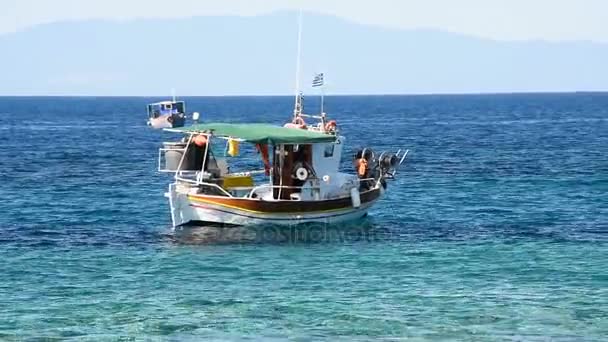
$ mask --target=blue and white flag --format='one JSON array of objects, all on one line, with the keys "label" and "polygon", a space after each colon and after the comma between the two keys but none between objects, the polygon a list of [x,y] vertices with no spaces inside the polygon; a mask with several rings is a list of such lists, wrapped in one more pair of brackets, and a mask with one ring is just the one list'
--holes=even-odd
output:
[{"label": "blue and white flag", "polygon": [[324,84],[324,73],[318,73],[314,78],[312,83],[312,87],[316,87],[323,86]]}]

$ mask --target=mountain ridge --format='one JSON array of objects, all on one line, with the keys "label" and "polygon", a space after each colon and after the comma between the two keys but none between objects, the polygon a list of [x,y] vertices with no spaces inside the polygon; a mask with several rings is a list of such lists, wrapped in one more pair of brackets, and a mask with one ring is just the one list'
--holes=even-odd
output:
[{"label": "mountain ridge", "polygon": [[[291,12],[276,12],[268,15],[247,17],[230,16],[177,19],[139,19],[131,21],[96,20],[44,24],[19,32],[0,35],[0,73],[6,81],[0,84],[0,95],[144,95],[168,93],[173,87],[182,95],[285,95],[293,93],[295,78],[296,34],[296,14]],[[304,23],[302,77],[306,84],[315,72],[327,72],[328,94],[432,94],[603,91],[608,89],[608,70],[602,64],[608,59],[608,44],[580,41],[555,42],[545,41],[499,41],[436,30],[403,30],[363,25],[332,16],[306,14]]]}]

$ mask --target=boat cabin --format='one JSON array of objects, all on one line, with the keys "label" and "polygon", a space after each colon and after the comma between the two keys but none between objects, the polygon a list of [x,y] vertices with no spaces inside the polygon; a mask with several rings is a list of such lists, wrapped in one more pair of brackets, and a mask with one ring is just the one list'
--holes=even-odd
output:
[{"label": "boat cabin", "polygon": [[167,115],[184,114],[185,112],[185,102],[181,101],[165,101],[161,102],[155,103],[148,105],[148,118],[156,118]]},{"label": "boat cabin", "polygon": [[149,125],[155,128],[170,128],[183,127],[185,123],[186,113],[185,101],[164,101],[162,102],[155,103],[147,105],[148,117],[148,125]]},{"label": "boat cabin", "polygon": [[[179,185],[190,187],[192,192],[199,194],[269,200],[279,200],[296,201],[303,200],[314,201],[323,200],[345,196],[359,181],[358,176],[339,172],[344,137],[329,133],[261,124],[218,124],[201,124],[169,131],[184,133],[184,139],[178,142],[165,143],[159,154],[159,170],[165,172],[173,172]],[[238,156],[242,153],[258,154],[257,158],[243,158]]]}]

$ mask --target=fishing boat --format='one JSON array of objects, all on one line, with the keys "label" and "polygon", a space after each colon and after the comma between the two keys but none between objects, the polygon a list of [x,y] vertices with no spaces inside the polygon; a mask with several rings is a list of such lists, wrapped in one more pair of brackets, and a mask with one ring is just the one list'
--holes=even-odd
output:
[{"label": "fishing boat", "polygon": [[[284,125],[245,123],[202,123],[186,127],[164,129],[182,135],[182,140],[165,143],[159,150],[159,171],[174,173],[174,179],[166,194],[169,202],[173,226],[218,224],[227,225],[261,225],[268,224],[291,225],[306,223],[325,223],[332,224],[364,217],[387,189],[387,181],[393,179],[409,151],[376,154],[371,148],[364,148],[354,154],[352,172],[341,172],[340,165],[346,138],[340,134],[339,127],[335,120],[328,120],[326,114],[308,115],[301,112],[303,98],[299,97],[293,119]],[[250,145],[248,151],[259,156],[259,169],[232,170],[232,164],[237,164],[244,144]],[[308,125],[305,120],[316,119],[316,124]]]},{"label": "fishing boat", "polygon": [[148,118],[148,125],[157,129],[182,127],[185,125],[186,117],[186,109],[184,101],[177,101],[174,99],[171,101],[164,101],[150,104],[147,106]]},{"label": "fishing boat", "polygon": [[[346,139],[340,132],[340,127],[336,120],[330,120],[323,109],[323,95],[320,114],[305,114],[302,93],[299,89],[302,14],[300,14],[295,104],[292,118],[284,125],[245,123],[218,123],[204,122],[181,128],[173,127],[164,130],[182,135],[179,141],[165,142],[159,150],[158,171],[172,173],[174,178],[165,195],[168,199],[173,227],[189,225],[206,226],[218,224],[239,226],[260,225],[295,225],[309,223],[333,224],[363,218],[386,191],[388,181],[392,180],[408,155],[408,151],[400,150],[393,153],[385,152],[377,154],[370,148],[363,148],[353,155],[353,169],[343,173],[340,166]],[[240,161],[245,154],[257,155],[257,165]],[[322,72],[313,79],[313,87],[323,86],[324,78]],[[244,158],[248,162],[254,158]]]}]

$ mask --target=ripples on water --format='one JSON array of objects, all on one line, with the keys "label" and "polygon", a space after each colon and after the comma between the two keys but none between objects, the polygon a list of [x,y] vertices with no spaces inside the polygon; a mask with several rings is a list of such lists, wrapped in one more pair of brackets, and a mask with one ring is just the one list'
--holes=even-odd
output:
[{"label": "ripples on water", "polygon": [[[383,149],[411,148],[411,158],[388,194],[362,222],[335,227],[315,226],[304,228],[188,228],[172,233],[164,192],[170,178],[156,174],[157,147],[172,135],[145,128],[145,105],[157,99],[133,98],[0,98],[0,177],[0,248],[0,339],[22,338],[116,339],[121,337],[190,339],[289,338],[311,339],[416,337],[425,339],[602,340],[608,335],[608,205],[608,96],[601,94],[555,95],[329,97],[326,103],[346,134],[349,151],[367,145]],[[290,114],[291,98],[241,98],[187,98],[189,109],[200,111],[205,119],[216,120],[283,122]]]}]

